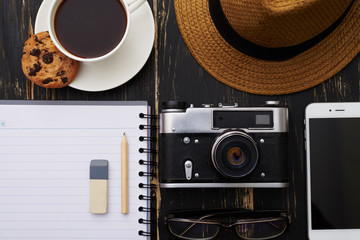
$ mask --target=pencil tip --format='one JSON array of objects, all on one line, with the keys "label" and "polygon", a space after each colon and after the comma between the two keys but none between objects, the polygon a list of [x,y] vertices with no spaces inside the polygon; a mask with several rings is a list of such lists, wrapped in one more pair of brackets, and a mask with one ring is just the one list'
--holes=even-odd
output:
[{"label": "pencil tip", "polygon": [[123,136],[125,136],[126,135],[124,131]]}]

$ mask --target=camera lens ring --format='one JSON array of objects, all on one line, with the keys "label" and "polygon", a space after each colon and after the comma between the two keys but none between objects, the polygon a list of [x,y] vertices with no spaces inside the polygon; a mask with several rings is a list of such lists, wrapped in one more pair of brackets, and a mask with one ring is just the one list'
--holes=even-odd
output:
[{"label": "camera lens ring", "polygon": [[[230,131],[221,135],[217,138],[212,146],[211,155],[212,162],[217,171],[226,177],[233,178],[238,178],[243,177],[251,173],[255,168],[258,162],[259,153],[255,142],[252,137],[245,133],[240,131]],[[235,159],[233,156],[236,152]]]}]

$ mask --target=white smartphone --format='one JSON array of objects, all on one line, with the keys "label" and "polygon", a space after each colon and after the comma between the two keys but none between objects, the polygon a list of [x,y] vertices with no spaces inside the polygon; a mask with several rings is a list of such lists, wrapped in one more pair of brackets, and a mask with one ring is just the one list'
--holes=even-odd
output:
[{"label": "white smartphone", "polygon": [[307,167],[307,194],[308,226],[309,240],[315,240],[323,239],[330,240],[337,240],[341,239],[352,240],[360,240],[360,103],[314,103],[307,106],[305,113],[305,127]]}]

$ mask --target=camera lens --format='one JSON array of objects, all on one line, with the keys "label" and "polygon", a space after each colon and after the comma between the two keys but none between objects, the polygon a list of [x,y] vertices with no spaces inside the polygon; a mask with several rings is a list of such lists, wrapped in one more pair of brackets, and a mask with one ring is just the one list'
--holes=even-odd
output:
[{"label": "camera lens", "polygon": [[238,166],[244,163],[246,159],[246,154],[242,149],[241,147],[237,146],[233,147],[231,147],[226,153],[226,159],[229,164],[233,166]]},{"label": "camera lens", "polygon": [[251,137],[245,133],[238,131],[231,131],[223,134],[218,137],[214,143],[212,147],[212,153],[211,153],[213,165],[220,173],[226,177],[235,178],[243,177],[249,174],[254,169],[257,164],[258,160],[258,152],[255,141]]}]

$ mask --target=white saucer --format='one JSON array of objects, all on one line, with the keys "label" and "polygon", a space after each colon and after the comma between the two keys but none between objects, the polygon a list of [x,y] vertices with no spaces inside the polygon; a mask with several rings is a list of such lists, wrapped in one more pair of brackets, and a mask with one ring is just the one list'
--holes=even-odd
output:
[{"label": "white saucer", "polygon": [[[68,86],[85,91],[102,91],[114,88],[123,84],[135,76],[139,72],[146,62],[153,48],[155,33],[154,21],[151,8],[147,2],[144,4],[131,14],[131,19],[130,26],[127,38],[119,50],[115,54],[104,60],[92,63],[81,63],[79,71],[74,81]],[[53,0],[44,0],[39,9],[38,12],[35,23],[35,33],[49,30],[48,29],[48,19],[47,19],[50,6]]]}]

